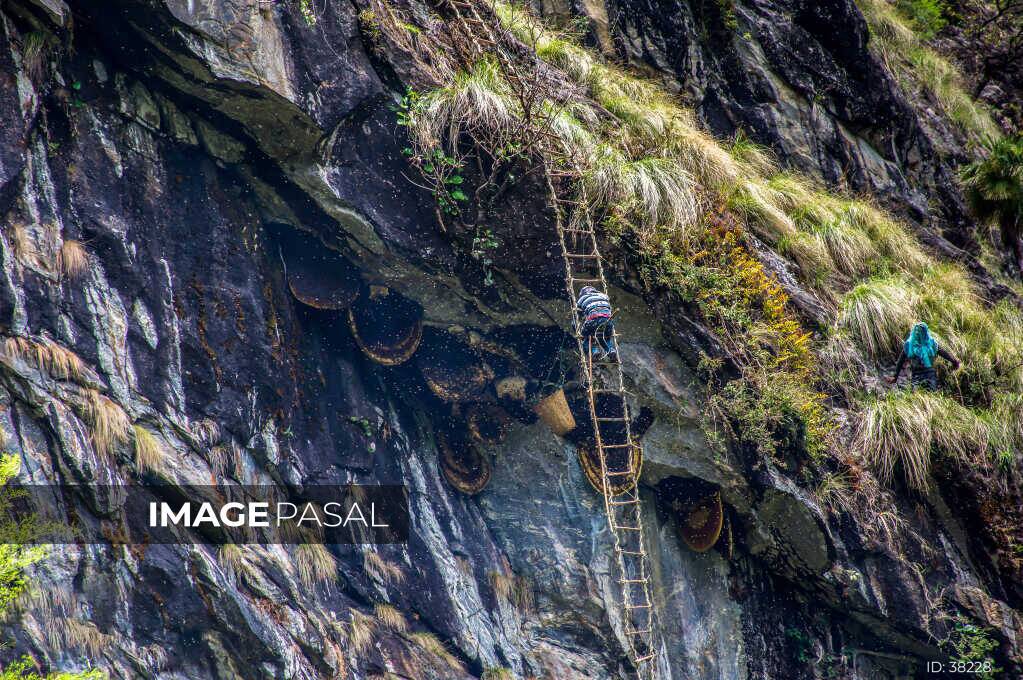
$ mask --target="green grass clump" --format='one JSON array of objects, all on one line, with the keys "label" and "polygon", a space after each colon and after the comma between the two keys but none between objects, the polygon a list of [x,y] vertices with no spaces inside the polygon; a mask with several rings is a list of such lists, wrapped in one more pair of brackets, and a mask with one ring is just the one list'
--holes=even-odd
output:
[{"label": "green grass clump", "polygon": [[668,157],[652,157],[630,160],[618,150],[606,144],[601,146],[590,161],[590,166],[583,178],[591,205],[607,212],[618,212],[620,217],[633,217],[647,232],[661,225],[673,230],[684,230],[692,226],[698,219],[698,196],[694,182],[677,161]]},{"label": "green grass clump", "polygon": [[915,310],[917,302],[915,290],[899,277],[887,277],[876,279],[871,279],[858,284],[842,298],[837,322],[867,355],[876,359],[886,358],[900,351],[903,338],[916,319]]},{"label": "green grass clump", "polygon": [[908,486],[921,491],[927,487],[930,473],[932,449],[938,451],[963,464],[980,460],[988,445],[988,433],[983,420],[975,413],[945,395],[922,390],[892,391],[884,396],[869,400],[865,405],[860,418],[857,444],[867,459],[874,464],[883,481],[891,481],[897,472],[901,472]]},{"label": "green grass clump", "polygon": [[44,559],[49,552],[45,545],[30,545],[31,541],[39,536],[41,530],[36,522],[30,521],[14,522],[8,514],[15,499],[14,493],[6,488],[7,483],[16,476],[20,466],[20,460],[14,456],[3,454],[0,459],[0,515],[4,518],[0,523],[0,613],[5,612],[29,587],[26,571],[33,565]]},{"label": "green grass clump", "polygon": [[486,58],[476,63],[472,69],[454,74],[451,83],[445,87],[433,90],[417,98],[413,106],[409,107],[407,127],[423,149],[438,147],[442,140],[457,140],[463,132],[489,141],[506,134],[515,127],[518,116],[518,105],[495,59]]},{"label": "green grass clump", "polygon": [[95,670],[80,672],[60,672],[41,675],[36,671],[36,664],[28,657],[22,657],[21,659],[5,666],[0,672],[0,680],[103,680],[108,677],[105,673]]},{"label": "green grass clump", "polygon": [[961,175],[967,198],[975,214],[982,220],[999,229],[1003,246],[1012,253],[1017,265],[1023,274],[1023,248],[1021,242],[1023,227],[1023,134],[996,140],[987,140],[984,145],[985,156],[963,168]]},{"label": "green grass clump", "polygon": [[897,0],[896,7],[909,21],[914,28],[918,36],[923,40],[930,40],[948,24],[947,15],[948,9],[945,3],[940,0]]}]

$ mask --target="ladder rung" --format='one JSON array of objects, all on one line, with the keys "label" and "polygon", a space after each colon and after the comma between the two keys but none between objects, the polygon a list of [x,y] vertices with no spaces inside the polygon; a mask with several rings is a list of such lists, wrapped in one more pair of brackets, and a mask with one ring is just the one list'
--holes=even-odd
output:
[{"label": "ladder rung", "polygon": [[635,661],[636,664],[639,664],[654,658],[655,655],[652,653],[649,654],[638,658]]},{"label": "ladder rung", "polygon": [[619,583],[625,584],[628,583],[647,583],[647,579],[643,578],[641,579],[619,579]]},{"label": "ladder rung", "polygon": [[597,278],[587,278],[571,277],[572,283],[601,283],[603,279]]},{"label": "ladder rung", "polygon": [[625,631],[625,635],[644,635],[648,634],[652,632],[652,628],[647,628],[645,629],[633,630],[629,630]]},{"label": "ladder rung", "polygon": [[599,422],[624,422],[627,420],[622,417],[598,417],[594,419]]},{"label": "ladder rung", "polygon": [[642,527],[634,526],[622,525],[618,525],[616,524],[612,527],[616,530],[629,531],[642,531]]},{"label": "ladder rung", "polygon": [[563,232],[581,233],[590,234],[594,234],[594,231],[591,229],[587,229],[567,228],[563,228]]},{"label": "ladder rung", "polygon": [[570,253],[566,253],[566,256],[570,258],[583,259],[598,259],[599,255],[592,253],[584,254]]},{"label": "ladder rung", "polygon": [[623,605],[624,608],[629,610],[634,609],[648,609],[652,607],[652,604],[648,603],[647,604],[637,605],[631,605],[629,604]]},{"label": "ladder rung", "polygon": [[609,501],[609,504],[613,506],[619,506],[632,505],[640,503],[640,499],[632,499],[625,501]]},{"label": "ladder rung", "polygon": [[606,472],[606,476],[610,477],[625,476],[629,476],[635,474],[634,470],[630,469],[625,471],[610,471]]},{"label": "ladder rung", "polygon": [[647,554],[642,551],[635,551],[627,550],[620,548],[616,548],[617,552],[623,554],[640,556],[644,556]]},{"label": "ladder rung", "polygon": [[630,442],[625,444],[601,444],[601,448],[607,449],[618,448],[629,448],[633,446]]}]

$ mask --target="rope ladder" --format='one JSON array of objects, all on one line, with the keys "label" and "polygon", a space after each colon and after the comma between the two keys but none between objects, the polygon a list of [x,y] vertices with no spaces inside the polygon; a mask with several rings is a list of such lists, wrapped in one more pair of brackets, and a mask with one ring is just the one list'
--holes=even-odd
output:
[{"label": "rope ladder", "polygon": [[[584,377],[595,448],[600,464],[605,515],[613,538],[612,579],[620,594],[620,618],[626,649],[638,680],[658,680],[656,612],[652,601],[638,480],[639,470],[632,467],[633,453],[638,446],[633,437],[618,335],[612,328],[611,342],[616,351],[613,356],[595,359],[592,350],[593,337],[584,338],[581,332],[583,320],[575,305],[582,287],[589,285],[607,294],[608,288],[602,259],[580,169],[560,143],[554,143],[541,154],[549,203],[553,213],[566,274],[565,278],[581,371]],[[470,41],[468,59],[477,59],[487,56],[495,58],[507,81],[520,97],[526,97],[531,78],[521,76],[516,58],[507,54],[489,22],[482,17],[474,0],[438,0],[450,8],[455,22]],[[553,112],[537,115],[530,123],[528,133],[537,138],[552,139],[550,124]],[[560,196],[555,183],[556,178],[571,177],[576,188],[574,199]]]}]

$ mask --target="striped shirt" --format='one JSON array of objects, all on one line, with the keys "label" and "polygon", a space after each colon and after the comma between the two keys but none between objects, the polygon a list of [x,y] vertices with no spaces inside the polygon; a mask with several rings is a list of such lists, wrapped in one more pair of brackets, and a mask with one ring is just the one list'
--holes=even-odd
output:
[{"label": "striped shirt", "polygon": [[608,296],[591,287],[584,287],[580,293],[577,303],[577,308],[584,314],[586,319],[611,316],[611,306]]}]

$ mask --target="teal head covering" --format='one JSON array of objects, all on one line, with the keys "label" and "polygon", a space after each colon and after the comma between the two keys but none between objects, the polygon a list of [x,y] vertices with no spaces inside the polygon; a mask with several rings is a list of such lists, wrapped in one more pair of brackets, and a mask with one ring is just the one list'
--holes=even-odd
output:
[{"label": "teal head covering", "polygon": [[937,343],[930,334],[927,324],[923,322],[918,322],[913,327],[906,339],[904,344],[904,348],[907,358],[916,358],[926,367],[930,368],[937,353]]}]

